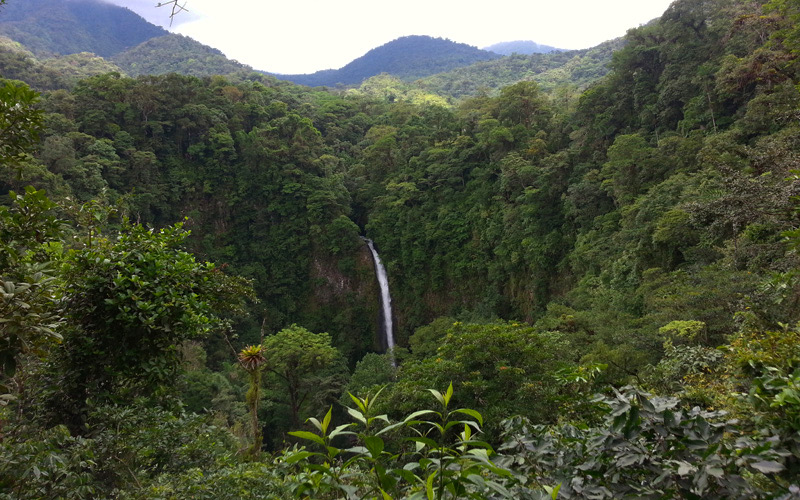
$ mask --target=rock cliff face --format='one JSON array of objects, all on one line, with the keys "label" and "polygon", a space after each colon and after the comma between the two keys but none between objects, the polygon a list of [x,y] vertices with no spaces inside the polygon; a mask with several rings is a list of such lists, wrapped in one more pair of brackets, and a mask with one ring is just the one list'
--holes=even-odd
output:
[{"label": "rock cliff face", "polygon": [[316,256],[312,259],[310,270],[310,292],[308,301],[300,306],[300,314],[305,320],[307,327],[316,331],[340,332],[334,338],[334,344],[342,350],[352,365],[368,352],[382,350],[380,334],[380,292],[375,275],[372,258],[365,243],[352,255],[345,256],[339,259]]}]

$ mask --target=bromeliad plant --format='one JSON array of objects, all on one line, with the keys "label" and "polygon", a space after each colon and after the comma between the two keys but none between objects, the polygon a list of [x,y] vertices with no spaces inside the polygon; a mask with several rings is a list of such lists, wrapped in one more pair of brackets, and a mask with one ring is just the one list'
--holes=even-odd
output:
[{"label": "bromeliad plant", "polygon": [[[332,407],[321,422],[313,418],[308,420],[318,432],[301,431],[289,432],[293,436],[310,441],[324,448],[325,452],[296,451],[286,457],[288,461],[301,463],[325,476],[323,481],[307,481],[301,493],[319,498],[344,492],[348,498],[425,498],[429,499],[462,498],[486,498],[490,495],[511,498],[511,494],[503,484],[514,480],[510,472],[494,464],[491,458],[494,453],[490,445],[475,438],[480,434],[483,421],[481,414],[474,410],[462,408],[451,410],[449,406],[454,390],[451,384],[444,393],[429,389],[440,405],[438,410],[423,410],[412,413],[400,421],[392,423],[386,415],[373,415],[374,403],[380,391],[373,397],[360,398],[350,395],[356,406],[348,409],[348,413],[356,422],[339,426],[329,432],[332,413]],[[355,446],[344,448],[335,446],[334,442],[348,437]]]},{"label": "bromeliad plant", "polygon": [[238,354],[238,360],[241,367],[248,373],[249,379],[249,386],[246,396],[246,400],[250,415],[253,438],[253,442],[248,452],[252,457],[257,457],[261,449],[263,437],[260,425],[258,419],[258,409],[260,398],[261,376],[262,368],[266,360],[263,351],[263,346],[259,344],[246,347]]}]

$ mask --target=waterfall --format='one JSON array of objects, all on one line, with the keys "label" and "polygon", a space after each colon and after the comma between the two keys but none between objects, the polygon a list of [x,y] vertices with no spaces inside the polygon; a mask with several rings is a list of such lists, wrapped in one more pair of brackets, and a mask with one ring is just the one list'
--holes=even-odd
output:
[{"label": "waterfall", "polygon": [[391,299],[389,289],[387,273],[374,246],[372,240],[364,238],[371,252],[373,258],[376,274],[380,288],[383,317],[383,325],[382,332],[384,336],[386,346],[388,351],[391,352],[395,346],[393,334],[393,329],[391,305]]}]

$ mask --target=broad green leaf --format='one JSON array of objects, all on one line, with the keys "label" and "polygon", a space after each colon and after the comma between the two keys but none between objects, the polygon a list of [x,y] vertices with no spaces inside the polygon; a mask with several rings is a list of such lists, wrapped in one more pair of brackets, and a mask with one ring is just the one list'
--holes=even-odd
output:
[{"label": "broad green leaf", "polygon": [[410,414],[404,419],[403,423],[408,424],[415,420],[419,417],[423,415],[432,414],[440,415],[439,413],[431,410],[420,410]]},{"label": "broad green leaf", "polygon": [[305,421],[312,423],[319,431],[324,433],[322,426],[322,425],[319,421],[319,420],[314,417],[310,417]]},{"label": "broad green leaf", "polygon": [[493,453],[493,449],[491,445],[488,443],[484,441],[474,440],[466,440],[468,441],[464,441],[460,444],[482,448],[486,449],[487,450],[492,453]]},{"label": "broad green leaf", "polygon": [[305,459],[316,454],[311,452],[305,451],[300,451],[287,456],[284,461],[289,464],[292,464]]},{"label": "broad green leaf", "polygon": [[428,477],[426,481],[426,491],[428,499],[429,500],[433,500],[434,497],[433,484],[436,475],[436,471],[429,476]]},{"label": "broad green leaf", "polygon": [[425,437],[410,437],[406,440],[417,442],[427,446],[433,449],[438,448],[438,443],[432,439]]},{"label": "broad green leaf", "polygon": [[364,413],[366,412],[366,408],[362,400],[359,398],[353,395],[352,393],[348,392],[348,394],[350,397],[356,404],[363,414]]},{"label": "broad green leaf", "polygon": [[383,450],[384,448],[384,441],[380,437],[374,436],[369,436],[364,439],[364,443],[373,458],[378,458]]},{"label": "broad green leaf", "polygon": [[454,420],[447,423],[443,428],[444,431],[448,430],[454,426],[464,424],[462,425],[467,425],[474,428],[476,431],[480,431],[480,428],[476,422],[472,421]]},{"label": "broad green leaf", "polygon": [[761,461],[749,465],[753,468],[765,474],[777,473],[782,471],[786,468],[781,464],[774,461]]},{"label": "broad green leaf", "polygon": [[355,419],[366,425],[367,421],[363,414],[359,411],[351,408],[348,408],[348,413]]},{"label": "broad green leaf", "polygon": [[453,413],[460,413],[465,414],[474,418],[478,421],[479,425],[483,426],[483,422],[482,415],[478,412],[474,410],[470,409],[458,409],[453,411]]},{"label": "broad green leaf", "polygon": [[398,427],[402,426],[406,424],[406,422],[397,422],[386,427],[377,432],[376,435],[380,435],[392,430]]},{"label": "broad green leaf", "polygon": [[683,461],[677,461],[678,465],[678,469],[677,474],[681,476],[684,476],[695,471],[696,467],[687,462]]},{"label": "broad green leaf", "polygon": [[486,481],[486,486],[495,491],[501,495],[505,498],[513,498],[513,496],[505,487],[498,483],[490,480],[491,481]]},{"label": "broad green leaf", "polygon": [[543,487],[545,490],[550,496],[552,500],[556,500],[558,496],[558,494],[562,485],[562,483],[560,483],[554,487],[544,485]]},{"label": "broad green leaf", "polygon": [[338,426],[330,433],[329,438],[332,439],[339,435],[349,435],[354,434],[353,432],[344,430],[357,424],[351,423],[349,424],[343,424]]},{"label": "broad green leaf", "polygon": [[370,422],[374,420],[381,420],[387,423],[390,423],[390,421],[387,415],[386,414],[382,414],[371,418],[370,421]]},{"label": "broad green leaf", "polygon": [[312,441],[321,445],[325,446],[324,440],[319,436],[313,433],[306,431],[292,431],[287,434],[296,437]]},{"label": "broad green leaf", "polygon": [[323,434],[327,434],[327,429],[331,421],[332,411],[332,404],[329,408],[329,410],[323,420],[321,427]]},{"label": "broad green leaf", "polygon": [[403,469],[395,470],[396,473],[404,480],[412,484],[416,483],[421,482],[421,479],[412,472],[410,471],[414,468],[418,468],[418,464],[414,462],[405,465]]},{"label": "broad green leaf", "polygon": [[444,398],[440,392],[434,389],[428,389],[429,393],[430,391],[439,402],[442,406],[446,406],[446,403]]}]

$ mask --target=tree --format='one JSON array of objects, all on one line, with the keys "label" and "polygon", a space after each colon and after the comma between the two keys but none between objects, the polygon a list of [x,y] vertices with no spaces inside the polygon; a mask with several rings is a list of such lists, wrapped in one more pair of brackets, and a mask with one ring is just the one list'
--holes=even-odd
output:
[{"label": "tree", "polygon": [[43,112],[36,107],[39,100],[39,94],[23,83],[0,79],[0,167],[4,164],[14,164],[26,158],[28,154],[38,142],[40,132],[43,125]]},{"label": "tree", "polygon": [[331,339],[328,333],[313,333],[297,325],[293,325],[265,339],[263,343],[266,370],[275,375],[287,392],[292,425],[296,428],[300,425],[300,414],[302,409],[309,401],[309,396],[324,387],[336,389],[343,381],[339,373],[334,373],[328,380],[324,380],[325,369],[335,368],[343,363],[343,358],[339,351],[331,345]]},{"label": "tree", "polygon": [[[435,322],[431,328],[422,328],[418,330],[424,339],[417,338],[418,333],[411,337],[411,345],[422,349],[425,354],[430,353],[434,342],[439,343],[436,353],[422,359],[409,361],[401,366],[398,382],[390,390],[394,405],[404,411],[425,402],[412,398],[423,388],[451,382],[457,387],[457,404],[474,408],[486,416],[489,423],[485,430],[490,434],[497,432],[497,424],[506,416],[519,413],[527,415],[541,423],[553,419],[560,396],[555,374],[558,369],[573,366],[574,362],[569,353],[566,338],[558,332],[542,332],[524,324],[499,322],[484,324],[454,322],[446,330],[441,322]],[[433,335],[440,335],[436,342]]]},{"label": "tree", "polygon": [[64,267],[66,316],[69,326],[65,329],[63,347],[53,363],[58,370],[57,405],[73,417],[82,417],[86,400],[120,402],[143,396],[168,394],[179,367],[181,344],[186,340],[203,337],[226,325],[220,314],[241,312],[246,298],[253,296],[251,285],[243,279],[226,276],[210,263],[197,262],[194,256],[182,250],[181,246],[188,235],[180,223],[157,231],[123,221],[122,228],[112,236],[100,236],[70,254]]},{"label": "tree", "polygon": [[12,390],[7,385],[14,375],[22,357],[30,353],[42,354],[46,348],[61,339],[58,329],[62,319],[59,302],[59,287],[53,253],[47,249],[51,243],[60,242],[63,236],[64,225],[57,215],[57,205],[48,199],[43,192],[28,186],[24,194],[10,193],[12,201],[11,207],[0,206],[0,404],[7,400]]}]

